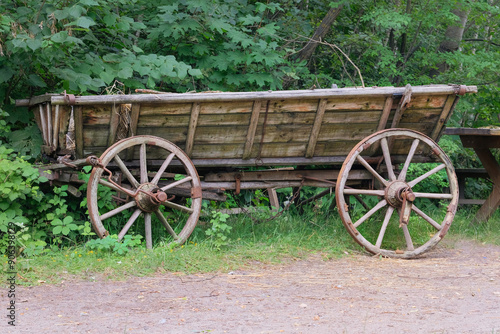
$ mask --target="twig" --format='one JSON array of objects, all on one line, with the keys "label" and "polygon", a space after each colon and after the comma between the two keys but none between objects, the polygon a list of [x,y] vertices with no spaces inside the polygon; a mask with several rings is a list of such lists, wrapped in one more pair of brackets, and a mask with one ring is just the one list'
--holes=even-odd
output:
[{"label": "twig", "polygon": [[337,45],[322,41],[323,40],[314,40],[308,37],[307,37],[300,35],[298,35],[309,40],[310,41],[314,42],[328,46],[333,50],[337,50],[342,53],[347,60],[351,63],[358,73],[359,76],[361,81],[362,87],[364,88],[365,86],[363,78],[359,69],[349,57],[349,56],[342,51]]}]

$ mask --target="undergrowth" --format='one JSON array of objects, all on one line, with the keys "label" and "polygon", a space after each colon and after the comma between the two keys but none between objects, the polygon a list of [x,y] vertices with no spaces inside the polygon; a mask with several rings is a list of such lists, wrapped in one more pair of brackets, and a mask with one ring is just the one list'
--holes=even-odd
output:
[{"label": "undergrowth", "polygon": [[[56,251],[50,251],[42,255],[18,258],[16,265],[19,284],[30,285],[45,283],[55,283],[74,277],[90,281],[103,279],[122,280],[134,276],[141,276],[167,272],[179,272],[185,274],[204,272],[227,272],[267,264],[274,264],[301,259],[306,259],[313,254],[327,260],[355,253],[367,254],[354,242],[345,229],[336,211],[324,211],[311,208],[299,214],[294,209],[273,220],[262,223],[256,223],[255,219],[246,214],[230,216],[225,222],[230,228],[223,245],[214,241],[211,235],[206,235],[207,227],[197,226],[191,238],[183,245],[174,247],[160,242],[151,250],[146,250],[143,243],[139,246],[139,238],[128,238],[126,246],[117,246],[123,251],[112,251],[117,242],[110,238],[108,246],[99,247],[100,241]],[[500,245],[498,214],[487,223],[477,224],[470,223],[476,210],[459,210],[447,237],[453,242],[445,244],[452,248],[455,241],[465,239],[489,244]],[[4,256],[2,276],[6,272],[7,260]]]}]

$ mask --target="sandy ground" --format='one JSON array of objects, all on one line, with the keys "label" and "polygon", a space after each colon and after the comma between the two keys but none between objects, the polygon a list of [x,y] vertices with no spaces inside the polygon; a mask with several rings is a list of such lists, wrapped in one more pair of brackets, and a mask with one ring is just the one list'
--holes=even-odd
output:
[{"label": "sandy ground", "polygon": [[[17,327],[8,326],[5,316],[0,324],[0,333],[486,333],[500,333],[500,247],[482,245],[469,242],[459,242],[450,247],[439,246],[425,257],[415,260],[377,259],[366,254],[353,254],[340,259],[323,260],[319,255],[313,255],[306,260],[290,261],[280,265],[253,264],[244,270],[212,274],[185,275],[173,273],[159,274],[152,277],[134,278],[124,282],[98,281],[67,281],[61,284],[17,288],[18,302]],[[6,296],[2,295],[2,306],[7,303]]]}]

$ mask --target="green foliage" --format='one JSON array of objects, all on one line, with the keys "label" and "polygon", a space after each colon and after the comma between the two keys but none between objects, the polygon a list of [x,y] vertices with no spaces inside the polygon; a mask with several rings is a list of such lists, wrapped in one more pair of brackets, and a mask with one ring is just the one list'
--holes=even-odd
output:
[{"label": "green foliage", "polygon": [[224,246],[228,245],[228,235],[232,228],[232,227],[225,223],[229,217],[229,215],[218,211],[212,211],[212,217],[210,221],[211,226],[205,231],[206,235],[210,237],[212,242],[218,251]]},{"label": "green foliage", "polygon": [[141,244],[142,235],[125,235],[121,241],[118,241],[118,236],[115,234],[102,239],[93,239],[88,241],[85,245],[88,248],[92,250],[104,251],[116,253],[120,255],[123,255],[129,252],[131,248],[135,247]]},{"label": "green foliage", "polygon": [[55,1],[28,1],[23,4],[0,4],[1,13],[0,26],[0,42],[2,53],[8,56],[0,58],[0,84],[6,88],[7,95],[21,83],[40,90],[50,87],[51,91],[64,89],[74,92],[98,92],[116,79],[126,84],[127,88],[152,88],[158,83],[176,84],[190,76],[199,76],[201,72],[182,62],[178,62],[174,56],[149,53],[144,52],[140,44],[140,33],[147,27],[138,17],[141,10],[141,2],[132,0],[116,2],[98,1],[71,1],[62,3]]}]

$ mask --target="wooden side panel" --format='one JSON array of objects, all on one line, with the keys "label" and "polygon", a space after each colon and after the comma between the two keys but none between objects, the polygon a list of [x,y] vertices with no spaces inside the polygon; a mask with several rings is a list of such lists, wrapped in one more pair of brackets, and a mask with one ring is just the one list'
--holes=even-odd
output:
[{"label": "wooden side panel", "polygon": [[[312,133],[318,111],[319,99],[271,100],[266,112],[266,101],[261,101],[259,112],[253,112],[254,101],[212,102],[201,102],[194,134],[190,140],[192,144],[192,158],[204,159],[219,158],[242,158],[247,145],[246,158],[297,157],[305,157],[307,146],[314,147],[307,155],[312,157],[345,156],[361,140],[378,130],[382,117],[387,118],[386,127],[390,126],[400,97],[394,96],[392,106],[385,104],[390,94],[373,97],[331,97],[324,101],[324,112],[321,123],[316,125],[317,132]],[[165,104],[143,103],[140,107],[140,115],[137,121],[136,135],[151,135],[164,138],[185,149],[189,138],[188,133],[193,103],[175,103]],[[417,130],[427,134],[431,134],[445,106],[448,95],[414,96],[402,115],[399,127]],[[94,105],[85,107],[82,112],[85,152],[98,151],[108,146],[111,117],[111,105]],[[252,114],[254,115],[252,144],[248,144]],[[60,126],[59,135],[61,141],[64,127]],[[309,144],[313,134],[315,145]],[[386,105],[386,114],[382,113]]]}]

